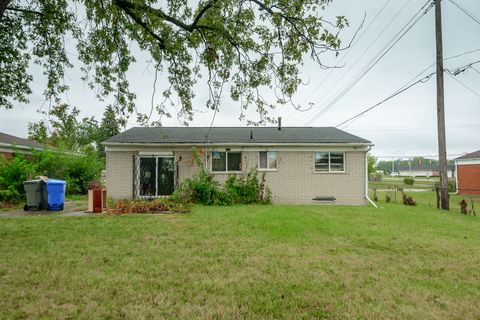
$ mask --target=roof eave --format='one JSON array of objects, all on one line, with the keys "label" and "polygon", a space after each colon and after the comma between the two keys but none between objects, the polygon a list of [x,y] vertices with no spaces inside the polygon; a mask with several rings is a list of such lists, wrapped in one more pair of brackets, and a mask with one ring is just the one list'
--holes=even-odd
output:
[{"label": "roof eave", "polygon": [[479,157],[476,157],[472,158],[459,158],[455,159],[456,162],[467,161],[480,161],[480,158]]},{"label": "roof eave", "polygon": [[30,150],[34,149],[35,150],[40,150],[40,151],[45,149],[46,148],[38,147],[28,146],[15,144],[3,143],[0,142],[0,147],[3,147],[15,149]]},{"label": "roof eave", "polygon": [[100,144],[107,146],[142,146],[153,147],[157,146],[159,147],[182,146],[266,146],[264,145],[273,146],[374,146],[374,144],[370,142],[361,142],[356,143],[348,142],[344,143],[340,142],[322,143],[270,143],[266,142],[258,143],[257,142],[253,143],[232,143],[228,142],[218,143],[190,143],[192,142],[184,143],[135,143],[113,142],[109,142],[105,141]]}]

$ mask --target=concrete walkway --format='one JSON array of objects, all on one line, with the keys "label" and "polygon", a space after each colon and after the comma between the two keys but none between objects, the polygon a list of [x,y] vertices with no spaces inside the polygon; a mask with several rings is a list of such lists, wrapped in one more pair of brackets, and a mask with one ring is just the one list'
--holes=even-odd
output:
[{"label": "concrete walkway", "polygon": [[78,200],[74,201],[66,201],[65,203],[64,210],[60,211],[45,211],[47,210],[39,211],[24,211],[23,208],[18,208],[6,211],[0,211],[0,217],[14,217],[37,216],[80,216],[97,215],[84,212],[87,210],[87,202],[84,200]]}]

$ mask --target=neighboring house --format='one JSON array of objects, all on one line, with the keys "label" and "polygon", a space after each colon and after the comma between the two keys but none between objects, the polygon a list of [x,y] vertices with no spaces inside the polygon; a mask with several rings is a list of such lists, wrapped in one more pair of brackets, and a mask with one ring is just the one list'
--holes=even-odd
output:
[{"label": "neighboring house", "polygon": [[22,138],[0,132],[0,156],[4,156],[8,158],[11,158],[15,152],[26,154],[31,154],[33,150],[42,150],[48,147],[47,146],[32,140]]},{"label": "neighboring house", "polygon": [[480,195],[480,150],[472,153],[470,153],[455,159],[455,162],[457,170],[457,193],[463,195]]},{"label": "neighboring house", "polygon": [[254,168],[266,173],[266,183],[272,191],[272,199],[274,203],[309,204],[324,202],[329,198],[335,198],[335,204],[363,205],[367,203],[367,168],[366,156],[372,145],[371,142],[335,128],[327,127],[251,127],[155,127],[137,127],[128,130],[103,142],[106,152],[107,187],[110,196],[117,199],[162,196],[170,195],[178,185],[198,171],[198,167],[193,155],[193,149],[197,149],[206,168],[213,173],[218,181],[224,182],[230,174],[245,174]]},{"label": "neighboring house", "polygon": [[[413,164],[411,165],[395,165],[395,169],[398,173],[399,176],[420,177],[439,177],[439,168],[438,164]],[[455,177],[455,164],[450,164],[452,165],[448,165],[447,174],[448,177],[451,178]]]}]

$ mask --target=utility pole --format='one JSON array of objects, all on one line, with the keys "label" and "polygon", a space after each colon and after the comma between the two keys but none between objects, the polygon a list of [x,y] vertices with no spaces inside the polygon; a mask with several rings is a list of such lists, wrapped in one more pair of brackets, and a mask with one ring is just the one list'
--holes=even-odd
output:
[{"label": "utility pole", "polygon": [[441,10],[441,0],[435,0],[435,22],[436,44],[436,69],[437,91],[437,120],[438,140],[439,162],[440,186],[440,190],[441,208],[444,210],[449,210],[448,180],[447,171],[446,144],[445,122],[444,101],[444,80],[443,57],[442,27]]}]

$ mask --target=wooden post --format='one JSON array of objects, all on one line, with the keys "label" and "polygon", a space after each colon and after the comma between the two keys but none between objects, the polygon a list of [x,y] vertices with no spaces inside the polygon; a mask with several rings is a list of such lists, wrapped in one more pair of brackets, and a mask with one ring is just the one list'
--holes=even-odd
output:
[{"label": "wooden post", "polygon": [[447,169],[446,146],[445,120],[444,103],[444,80],[443,57],[442,28],[441,11],[441,0],[435,0],[435,21],[436,43],[436,69],[437,91],[437,120],[438,140],[439,164],[440,186],[441,208],[444,210],[449,210],[448,183]]}]

